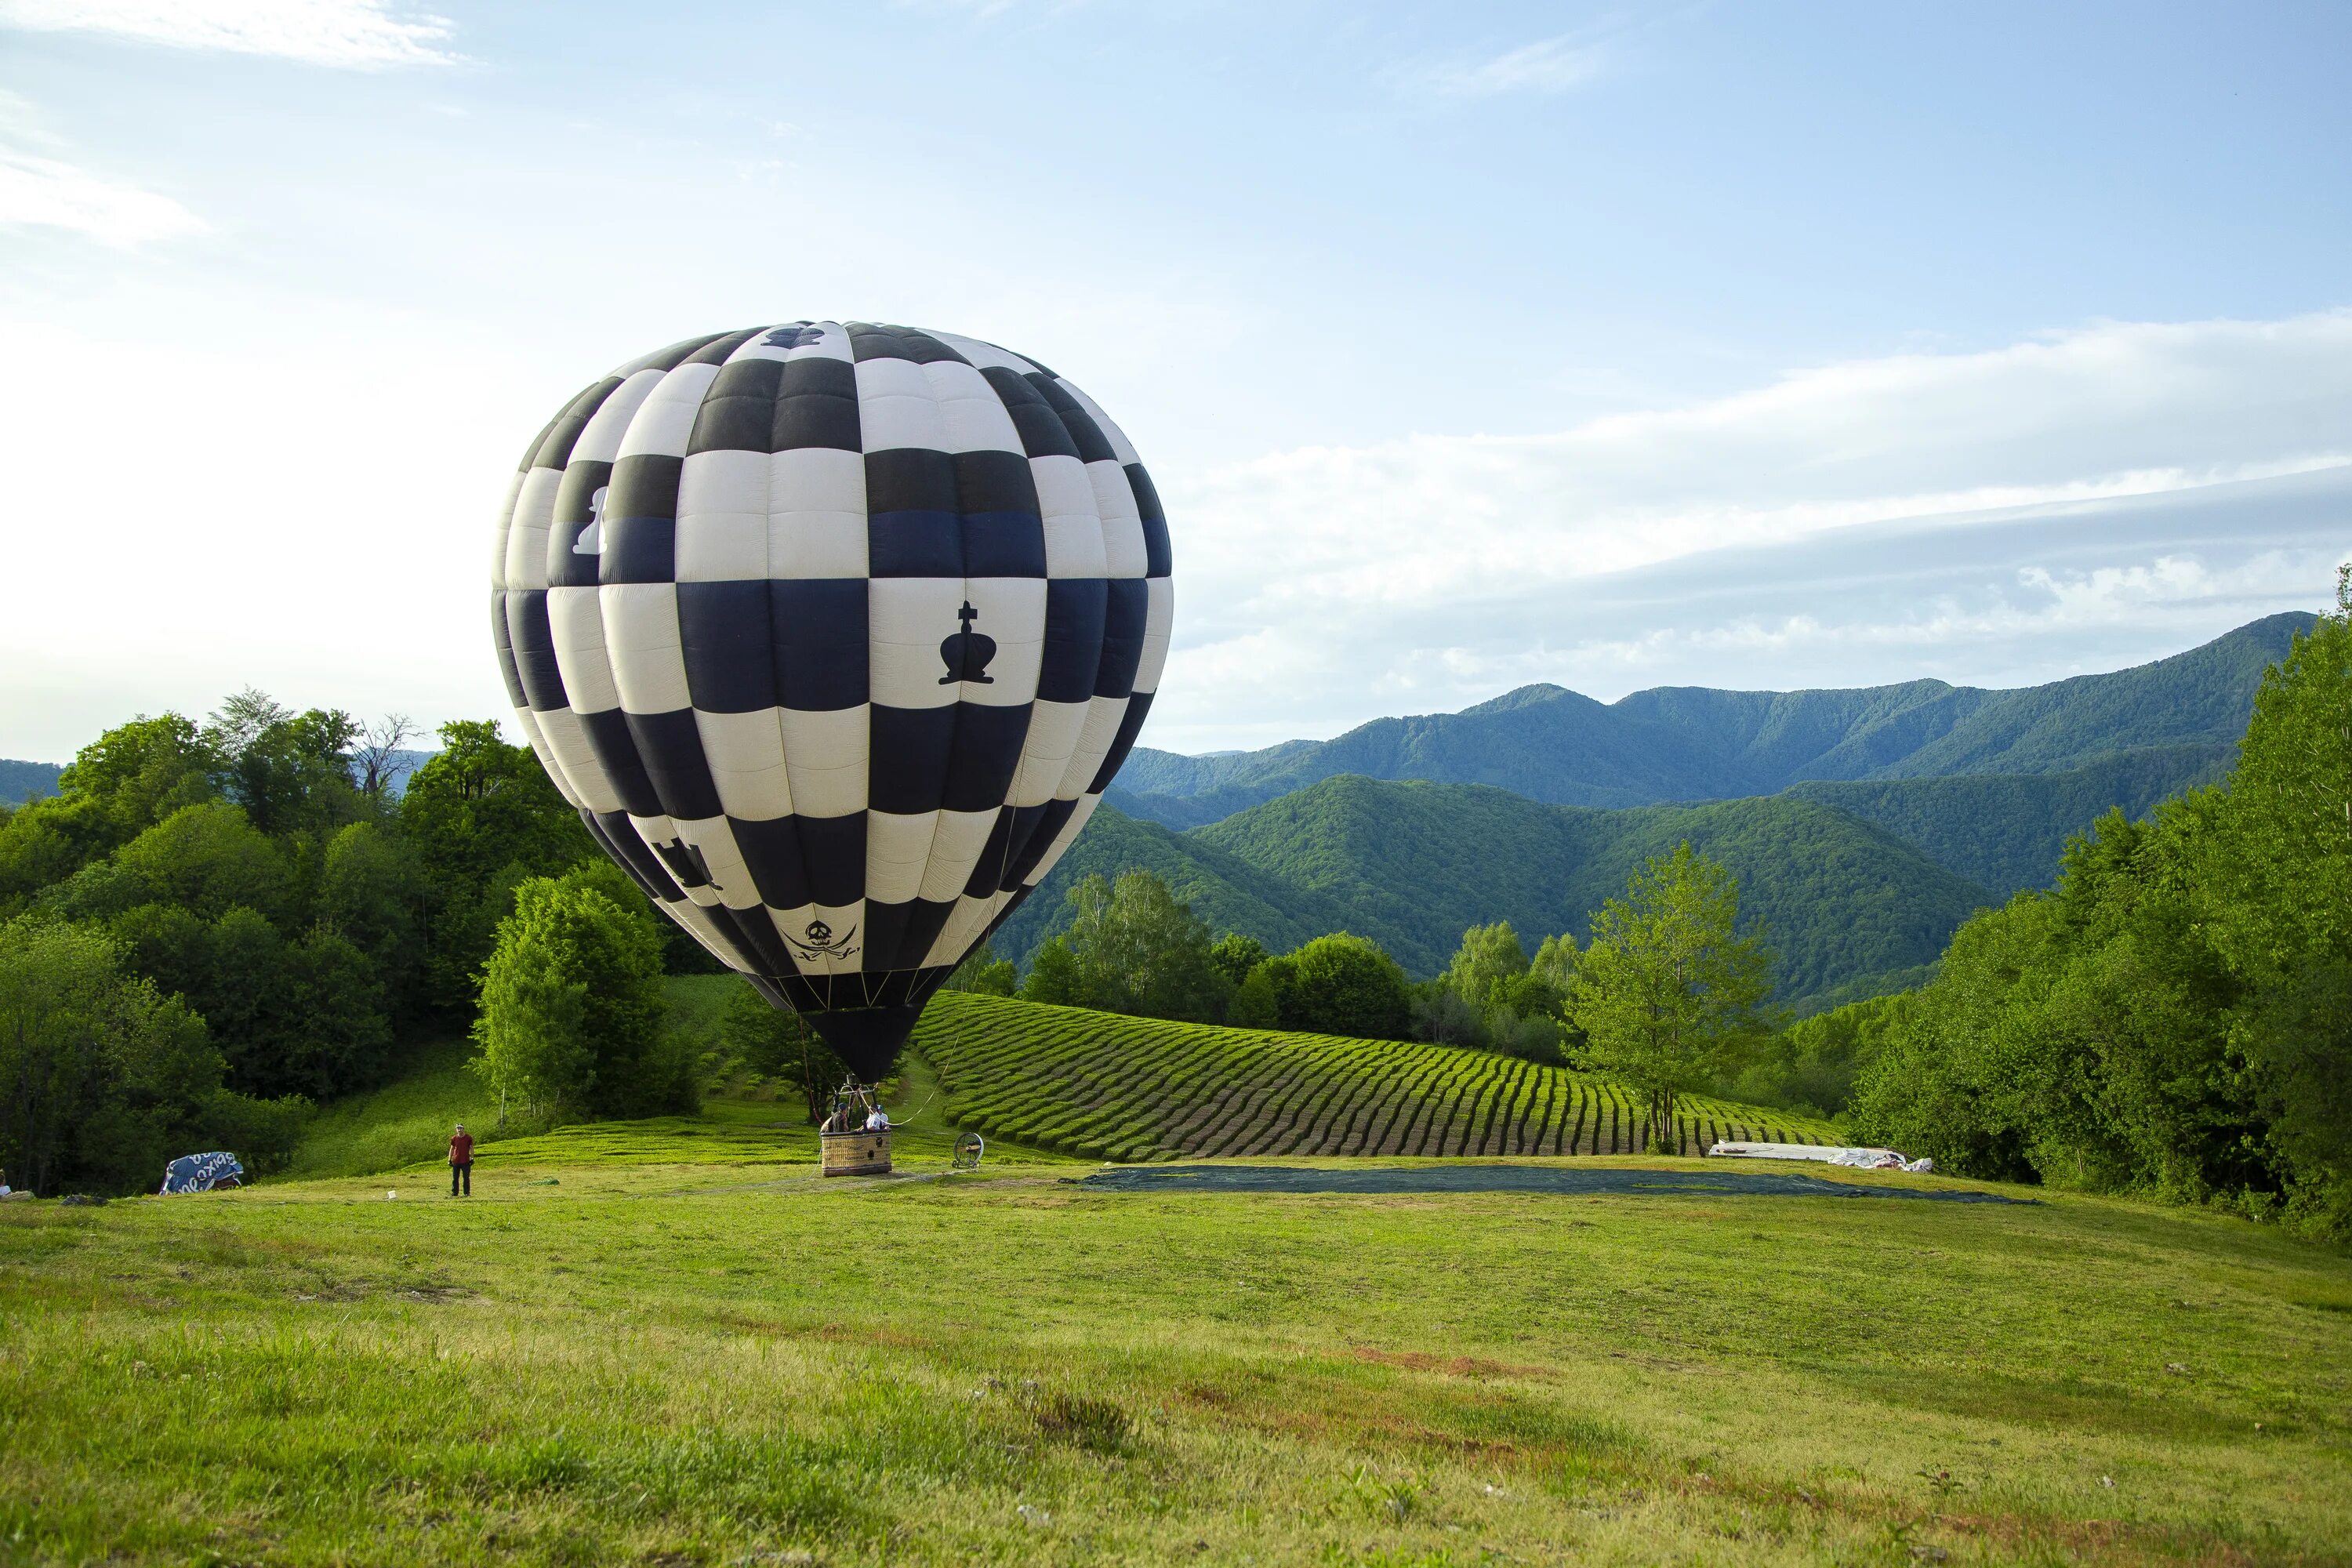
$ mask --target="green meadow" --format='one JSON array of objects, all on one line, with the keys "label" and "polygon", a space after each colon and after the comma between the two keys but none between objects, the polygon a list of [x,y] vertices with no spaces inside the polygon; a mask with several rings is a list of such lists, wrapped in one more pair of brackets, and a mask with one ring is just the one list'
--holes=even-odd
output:
[{"label": "green meadow", "polygon": [[[950,1175],[939,1088],[919,1061],[900,1085],[899,1176],[825,1182],[789,1106],[722,1101],[705,1117],[526,1132],[482,1147],[471,1201],[450,1201],[440,1167],[331,1172],[352,1145],[430,1132],[471,1081],[445,1065],[345,1112],[299,1178],[206,1197],[0,1205],[0,1562],[664,1563],[2313,1563],[2352,1562],[2352,1262],[2233,1219],[2058,1194],[2033,1206],[1738,1196],[1113,1194],[1068,1184],[1090,1164],[998,1143],[979,1175]],[[1673,1167],[1698,1163],[1591,1155],[1578,1163]],[[1937,1179],[1852,1173],[1839,1179],[1934,1187]]]}]

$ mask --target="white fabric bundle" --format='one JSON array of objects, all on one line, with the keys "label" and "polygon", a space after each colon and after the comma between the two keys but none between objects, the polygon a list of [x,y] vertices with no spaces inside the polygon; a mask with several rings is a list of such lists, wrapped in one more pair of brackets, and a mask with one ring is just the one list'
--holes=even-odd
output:
[{"label": "white fabric bundle", "polygon": [[1908,1160],[1897,1151],[1882,1148],[1751,1142],[1717,1142],[1709,1148],[1708,1156],[1806,1161],[1867,1169],[1897,1169],[1915,1173],[1932,1173],[1932,1159]]}]

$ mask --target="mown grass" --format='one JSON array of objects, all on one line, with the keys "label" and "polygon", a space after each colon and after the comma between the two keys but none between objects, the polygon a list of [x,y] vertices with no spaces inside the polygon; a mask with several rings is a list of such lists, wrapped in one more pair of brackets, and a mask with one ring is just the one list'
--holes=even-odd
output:
[{"label": "mown grass", "polygon": [[[941,994],[925,1012],[914,1040],[949,1088],[948,1113],[964,1125],[1093,1158],[1129,1162],[1201,1156],[1606,1154],[1642,1152],[1649,1142],[1647,1110],[1614,1080],[1465,1048],[1176,1023],[974,995]],[[1780,1110],[1690,1097],[1676,1113],[1682,1148],[1698,1152],[1718,1139],[1821,1143],[1843,1142],[1829,1122]]]},{"label": "mown grass", "polygon": [[1098,1194],[1037,1169],[994,1176],[825,1183],[793,1162],[635,1163],[585,1129],[571,1144],[487,1149],[470,1204],[357,1177],[73,1210],[45,1203],[0,1207],[0,1560],[436,1563],[1140,1563],[2352,1562],[2352,1264],[2235,1221],[2061,1194],[2032,1208],[1739,1197],[1345,1196]]}]

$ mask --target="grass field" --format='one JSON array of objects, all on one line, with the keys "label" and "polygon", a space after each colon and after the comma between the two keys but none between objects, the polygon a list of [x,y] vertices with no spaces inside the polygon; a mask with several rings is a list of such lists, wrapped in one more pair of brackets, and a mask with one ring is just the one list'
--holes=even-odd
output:
[{"label": "grass field", "polygon": [[[1304,1145],[1391,1149],[1606,1148],[1608,1086],[1464,1053],[1206,1030],[954,997],[925,1038],[955,1092],[912,1056],[897,1088],[898,1177],[818,1180],[814,1135],[792,1103],[714,1100],[700,1117],[504,1131],[478,1149],[474,1199],[446,1198],[439,1143],[449,1121],[495,1119],[454,1046],[424,1049],[413,1078],[322,1114],[292,1179],[205,1197],[0,1205],[0,1563],[875,1564],[999,1563],[1461,1565],[1495,1563],[2352,1563],[2352,1262],[2232,1219],[2062,1194],[2021,1207],[1727,1195],[1114,1194],[1066,1184],[1118,1110],[1163,1153],[1206,1126],[1259,1161]],[[1107,1068],[1054,1043],[1087,1016],[1130,1065],[1064,1122],[981,1110],[1065,1152],[996,1135],[978,1177],[945,1172],[955,1110],[984,1081],[1044,1098]],[[1545,1163],[1698,1170],[1703,1163],[1600,1152]],[[983,1051],[1033,1039],[1047,1070],[1025,1079]],[[1937,1179],[1832,1171],[1854,1183],[1928,1187]],[[681,1011],[715,1005],[717,987],[687,981]],[[1371,1096],[1370,1059],[1406,1086]],[[1423,1163],[1378,1152],[1319,1163]],[[1203,1095],[1221,1072],[1244,1092]]]},{"label": "grass field", "polygon": [[[915,1039],[949,1089],[948,1112],[958,1123],[1094,1158],[1128,1162],[1191,1156],[1604,1154],[1639,1152],[1647,1144],[1647,1114],[1611,1080],[1482,1052],[1427,1045],[1235,1029],[1114,1016],[984,996],[941,994],[926,1012]],[[1816,1143],[1843,1142],[1828,1123],[1787,1112],[1689,1098],[1677,1117],[1687,1149],[1701,1150],[1718,1138]]]},{"label": "grass field", "polygon": [[878,1182],[820,1182],[804,1163],[762,1157],[646,1163],[662,1134],[593,1129],[486,1150],[471,1202],[448,1201],[430,1180],[339,1177],[194,1198],[0,1205],[0,1561],[435,1563],[1159,1563],[1465,1564],[1484,1563],[2352,1562],[2352,1265],[2237,1221],[2062,1195],[2032,1208],[1742,1197],[1113,1195],[1063,1185],[1050,1164]]}]

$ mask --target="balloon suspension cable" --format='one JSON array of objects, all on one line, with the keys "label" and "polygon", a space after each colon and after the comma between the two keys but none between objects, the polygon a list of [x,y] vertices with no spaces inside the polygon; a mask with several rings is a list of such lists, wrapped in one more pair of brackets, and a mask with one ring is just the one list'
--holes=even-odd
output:
[{"label": "balloon suspension cable", "polygon": [[824,1132],[853,1131],[866,1129],[868,1117],[882,1113],[878,1097],[878,1086],[864,1084],[853,1073],[845,1077],[841,1085],[833,1091],[828,1113],[820,1129]]}]

